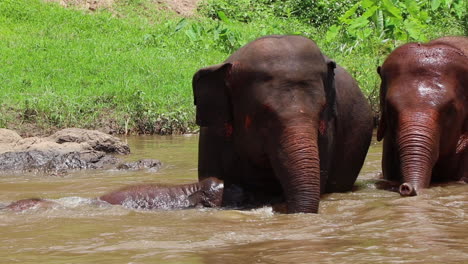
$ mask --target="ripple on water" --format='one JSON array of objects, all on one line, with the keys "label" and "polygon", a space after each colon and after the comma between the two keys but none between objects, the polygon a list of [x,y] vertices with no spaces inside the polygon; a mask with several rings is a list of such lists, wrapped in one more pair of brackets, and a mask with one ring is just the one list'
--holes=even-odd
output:
[{"label": "ripple on water", "polygon": [[468,263],[468,233],[466,184],[435,186],[417,197],[400,197],[398,193],[382,190],[375,187],[380,178],[380,144],[373,144],[357,184],[356,190],[352,192],[324,195],[320,204],[320,214],[299,214],[289,215],[275,213],[270,206],[248,211],[211,209],[165,210],[149,211],[129,209],[119,206],[96,204],[96,200],[82,197],[96,197],[105,192],[126,185],[142,183],[165,183],[176,184],[196,181],[197,138],[175,137],[140,137],[129,140],[133,152],[128,159],[155,158],[167,165],[158,173],[122,172],[81,172],[60,178],[28,177],[26,181],[18,175],[4,176],[0,181],[0,201],[4,205],[12,200],[33,197],[55,198],[58,205],[50,209],[39,209],[21,213],[0,211],[0,263],[10,263],[12,259],[22,263],[180,263],[225,263],[323,263]]}]

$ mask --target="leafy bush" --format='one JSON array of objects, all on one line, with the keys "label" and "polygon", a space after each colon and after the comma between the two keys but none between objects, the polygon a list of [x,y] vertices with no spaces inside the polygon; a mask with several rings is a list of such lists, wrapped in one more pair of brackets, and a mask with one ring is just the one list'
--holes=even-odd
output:
[{"label": "leafy bush", "polygon": [[237,21],[247,23],[259,19],[264,19],[275,16],[274,10],[275,10],[274,5],[283,1],[267,0],[257,0],[259,1],[251,0],[209,0],[202,3],[199,8],[199,12],[208,17],[215,19],[221,19],[219,16],[220,12]]},{"label": "leafy bush", "polygon": [[312,25],[316,27],[328,27],[338,22],[338,18],[340,17],[358,1],[356,0],[344,0],[340,1],[332,0],[290,0],[284,2],[288,2],[292,10],[292,15],[299,18]]},{"label": "leafy bush", "polygon": [[441,14],[445,15],[445,20],[449,20],[453,18],[460,21],[466,20],[467,16],[467,4],[466,0],[436,0],[432,1],[410,0],[401,1],[399,0],[361,0],[355,4],[344,14],[339,19],[341,23],[330,27],[327,33],[327,39],[332,40],[342,29],[352,39],[359,39],[364,40],[368,38],[372,35],[377,35],[384,39],[390,39],[405,42],[413,40],[424,41],[428,40],[427,30],[430,24],[436,22],[441,18]]},{"label": "leafy bush", "polygon": [[183,31],[190,41],[195,47],[202,47],[206,49],[214,48],[229,53],[231,53],[244,44],[241,40],[241,35],[237,32],[233,31],[226,26],[230,21],[221,10],[219,14],[222,20],[210,25],[205,26],[200,23],[191,23],[185,18],[181,19],[175,28],[175,32]]},{"label": "leafy bush", "polygon": [[241,22],[248,23],[255,20],[265,20],[273,17],[280,18],[294,18],[302,21],[316,27],[327,27],[337,22],[337,18],[343,14],[358,1],[356,0],[345,0],[341,1],[331,0],[260,0],[209,0],[201,4],[199,9],[200,13],[213,19],[222,19],[219,15],[220,11],[235,20]]}]

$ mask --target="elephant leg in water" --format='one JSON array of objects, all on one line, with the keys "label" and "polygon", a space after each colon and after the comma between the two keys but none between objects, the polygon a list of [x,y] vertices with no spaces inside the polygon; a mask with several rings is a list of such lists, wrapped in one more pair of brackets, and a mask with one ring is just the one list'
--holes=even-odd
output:
[{"label": "elephant leg in water", "polygon": [[[109,193],[99,197],[97,200],[106,202],[115,205],[122,205],[126,207],[138,209],[178,209],[196,207],[220,207],[224,189],[223,182],[215,178],[209,178],[194,184],[190,184],[171,186],[164,186],[153,184],[149,184],[129,186]],[[18,200],[10,204],[5,208],[18,212],[32,208],[49,208],[58,204],[51,200],[36,198]]]}]

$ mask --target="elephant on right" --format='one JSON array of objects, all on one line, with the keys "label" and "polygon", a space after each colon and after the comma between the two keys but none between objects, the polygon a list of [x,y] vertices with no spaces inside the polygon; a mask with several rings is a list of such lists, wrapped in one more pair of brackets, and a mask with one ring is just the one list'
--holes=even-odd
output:
[{"label": "elephant on right", "polygon": [[382,162],[383,178],[400,182],[399,192],[403,196],[419,195],[421,189],[428,188],[432,182],[443,182],[463,180],[468,182],[468,38],[460,36],[438,38],[428,43],[408,43],[397,48],[388,56],[378,71],[381,78],[380,96],[381,116],[378,128],[377,137],[379,141],[383,139],[383,153]]}]

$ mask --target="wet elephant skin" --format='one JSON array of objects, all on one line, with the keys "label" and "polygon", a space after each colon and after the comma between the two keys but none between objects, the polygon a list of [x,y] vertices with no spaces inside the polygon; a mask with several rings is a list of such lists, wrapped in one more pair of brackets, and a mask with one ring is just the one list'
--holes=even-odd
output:
[{"label": "wet elephant skin", "polygon": [[380,120],[378,131],[378,140],[384,140],[382,164],[384,178],[402,183],[399,189],[400,194],[404,196],[416,195],[423,189],[429,187],[431,183],[463,180],[468,181],[468,37],[441,37],[428,43],[410,43],[400,46],[389,55],[383,64],[378,70],[382,80],[380,94],[382,116]]},{"label": "wet elephant skin", "polygon": [[[209,178],[196,183],[190,184],[166,186],[154,184],[149,184],[133,185],[124,187],[101,196],[94,201],[99,204],[103,202],[114,205],[122,205],[128,208],[149,210],[160,209],[179,209],[197,207],[220,207],[223,195],[224,186],[222,181],[215,178]],[[37,198],[30,198],[16,201],[9,204],[4,208],[17,212],[21,212],[33,208],[50,208],[58,204],[52,200]]]},{"label": "wet elephant skin", "polygon": [[355,81],[345,70],[326,57],[312,40],[299,36],[266,36],[249,43],[230,56],[224,63],[200,69],[194,76],[193,85],[197,116],[197,123],[200,127],[199,156],[199,180],[214,176],[225,181],[225,195],[223,205],[267,202],[284,199],[289,213],[303,212],[317,213],[321,193],[350,191],[361,168],[370,143],[372,128],[372,120],[370,108]]},{"label": "wet elephant skin", "polygon": [[215,178],[208,178],[197,183],[173,186],[166,186],[147,184],[141,185],[127,186],[99,197],[100,200],[113,204],[123,205],[127,207],[139,209],[163,209],[186,208],[202,206],[203,207],[220,207],[222,199],[224,187],[223,182]]}]

